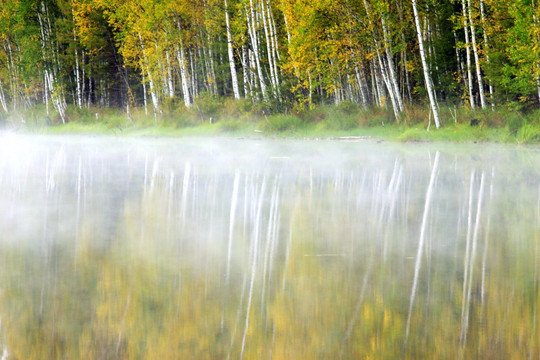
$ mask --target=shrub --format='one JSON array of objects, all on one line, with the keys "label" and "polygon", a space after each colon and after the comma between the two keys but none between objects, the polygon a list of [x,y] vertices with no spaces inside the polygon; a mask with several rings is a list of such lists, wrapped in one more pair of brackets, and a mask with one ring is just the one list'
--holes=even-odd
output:
[{"label": "shrub", "polygon": [[516,113],[510,113],[507,118],[506,122],[506,126],[508,130],[511,135],[515,135],[518,133],[519,129],[523,127],[525,123],[524,119],[520,114]]},{"label": "shrub", "polygon": [[228,117],[238,118],[249,117],[253,109],[253,103],[248,99],[237,99],[229,98],[225,100],[223,107],[223,111],[222,115]]},{"label": "shrub", "polygon": [[302,126],[303,122],[301,118],[291,115],[278,114],[266,117],[262,122],[262,130],[270,132],[283,132],[289,130],[296,130]]},{"label": "shrub", "polygon": [[536,125],[525,123],[517,132],[516,139],[519,144],[537,143],[540,142],[540,128]]},{"label": "shrub", "polygon": [[216,119],[218,115],[222,112],[223,106],[219,99],[207,93],[202,93],[199,97],[195,99],[194,108],[198,111],[201,118],[206,121],[210,118]]},{"label": "shrub", "polygon": [[357,115],[335,114],[327,117],[322,123],[324,127],[329,130],[349,130],[358,127],[359,123]]},{"label": "shrub", "polygon": [[351,101],[342,101],[337,107],[337,111],[343,114],[350,115],[357,113],[359,109],[357,104]]},{"label": "shrub", "polygon": [[218,125],[221,130],[225,132],[233,132],[238,130],[242,128],[242,124],[241,120],[228,118],[228,119],[219,120]]}]

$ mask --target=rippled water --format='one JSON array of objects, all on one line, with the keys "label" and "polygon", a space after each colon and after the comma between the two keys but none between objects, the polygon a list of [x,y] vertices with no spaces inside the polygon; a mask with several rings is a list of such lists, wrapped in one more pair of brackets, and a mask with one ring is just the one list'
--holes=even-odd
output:
[{"label": "rippled water", "polygon": [[540,149],[497,145],[399,144],[371,142],[297,141],[243,139],[145,139],[0,135],[0,353],[16,359],[73,358],[89,359],[122,358],[174,359],[183,358],[312,359],[404,358],[533,359],[540,358],[540,241]]}]

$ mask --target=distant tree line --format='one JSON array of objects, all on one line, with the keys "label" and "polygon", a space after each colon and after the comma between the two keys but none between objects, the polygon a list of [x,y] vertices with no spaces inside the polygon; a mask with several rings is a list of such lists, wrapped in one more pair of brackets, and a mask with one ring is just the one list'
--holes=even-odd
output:
[{"label": "distant tree line", "polygon": [[131,108],[141,106],[157,115],[163,111],[163,105],[177,100],[189,108],[201,96],[245,98],[255,102],[262,101],[279,110],[294,104],[305,107],[320,103],[339,103],[345,100],[356,102],[363,107],[390,107],[398,120],[408,104],[428,103],[438,125],[438,102],[458,104],[472,108],[488,108],[508,105],[526,109],[538,106],[540,99],[540,10],[535,0],[220,0],[3,0],[0,4],[0,112],[8,113],[40,104],[58,113],[62,121],[66,121],[66,106],[86,107],[95,106],[124,108],[128,115]]}]

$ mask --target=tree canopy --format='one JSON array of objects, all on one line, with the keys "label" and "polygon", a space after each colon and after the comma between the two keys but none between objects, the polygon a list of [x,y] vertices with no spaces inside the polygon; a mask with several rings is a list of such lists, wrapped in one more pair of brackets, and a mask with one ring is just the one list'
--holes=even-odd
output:
[{"label": "tree canopy", "polygon": [[158,116],[164,102],[179,99],[188,107],[201,96],[247,98],[254,102],[261,101],[277,109],[294,104],[307,108],[318,103],[339,103],[345,100],[355,102],[364,107],[391,107],[398,121],[407,104],[432,102],[432,112],[440,101],[474,108],[512,105],[521,108],[537,107],[540,100],[540,10],[535,0],[418,0],[341,0],[337,1],[265,0],[2,0],[0,7],[0,112],[7,113],[41,103],[57,111],[64,123],[66,106],[88,107],[93,106],[126,108],[144,106]]}]

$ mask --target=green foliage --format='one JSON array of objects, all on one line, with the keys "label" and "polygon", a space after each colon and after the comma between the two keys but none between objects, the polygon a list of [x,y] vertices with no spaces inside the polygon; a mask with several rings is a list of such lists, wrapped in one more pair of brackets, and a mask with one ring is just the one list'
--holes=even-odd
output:
[{"label": "green foliage", "polygon": [[305,125],[301,118],[291,115],[279,114],[277,115],[273,115],[266,117],[260,122],[262,130],[266,132],[275,132],[296,131]]},{"label": "green foliage", "polygon": [[540,141],[540,126],[527,123],[525,123],[517,130],[516,139],[518,144],[522,144],[539,143]]}]

